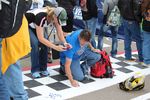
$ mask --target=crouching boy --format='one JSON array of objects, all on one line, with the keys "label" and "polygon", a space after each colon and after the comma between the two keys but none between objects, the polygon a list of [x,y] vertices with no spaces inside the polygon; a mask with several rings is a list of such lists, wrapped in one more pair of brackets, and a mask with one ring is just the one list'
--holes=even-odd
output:
[{"label": "crouching boy", "polygon": [[[100,51],[94,48],[93,48],[90,42],[91,38],[91,33],[87,30],[76,30],[78,31],[74,31],[70,36],[69,34],[66,38],[66,41],[72,45],[72,48],[69,48],[65,51],[60,53],[60,65],[61,63],[60,71],[61,73],[65,72],[67,76],[70,81],[72,86],[77,87],[79,86],[78,81],[83,81],[85,78],[86,73],[86,69],[90,68],[93,65],[98,61],[100,60],[101,56],[98,52]],[[82,65],[81,63],[80,65],[80,61],[83,61]]]}]

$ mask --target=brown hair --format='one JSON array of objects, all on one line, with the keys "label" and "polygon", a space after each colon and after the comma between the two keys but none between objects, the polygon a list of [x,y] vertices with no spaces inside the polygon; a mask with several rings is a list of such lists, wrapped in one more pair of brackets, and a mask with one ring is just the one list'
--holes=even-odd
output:
[{"label": "brown hair", "polygon": [[146,14],[149,8],[150,10],[150,0],[142,0],[141,10],[142,12],[143,17],[145,14],[145,12]]},{"label": "brown hair", "polygon": [[91,39],[91,32],[89,30],[85,29],[82,31],[81,30],[80,37],[80,38],[85,40],[86,41],[90,41]]}]

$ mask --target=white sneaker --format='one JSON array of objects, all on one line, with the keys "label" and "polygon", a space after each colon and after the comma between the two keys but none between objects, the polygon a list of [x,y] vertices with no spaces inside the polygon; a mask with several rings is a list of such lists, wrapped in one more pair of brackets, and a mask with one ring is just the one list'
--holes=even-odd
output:
[{"label": "white sneaker", "polygon": [[41,74],[44,76],[49,76],[50,75],[48,71],[47,70],[45,71],[41,71]]},{"label": "white sneaker", "polygon": [[41,78],[41,76],[39,72],[34,72],[33,74],[32,72],[32,77],[35,78]]}]

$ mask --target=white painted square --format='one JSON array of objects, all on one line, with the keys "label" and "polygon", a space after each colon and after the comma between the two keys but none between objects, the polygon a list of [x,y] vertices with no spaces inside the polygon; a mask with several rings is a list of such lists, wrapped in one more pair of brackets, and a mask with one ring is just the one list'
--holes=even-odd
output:
[{"label": "white painted square", "polygon": [[28,87],[24,86],[24,89],[28,89]]},{"label": "white painted square", "polygon": [[110,61],[113,63],[115,63],[122,62],[120,60],[110,57]]},{"label": "white painted square", "polygon": [[114,69],[114,74],[117,76],[125,75],[127,74],[118,70]]},{"label": "white painted square", "polygon": [[126,68],[135,72],[140,72],[142,70],[140,68],[133,66],[127,66],[124,68]]},{"label": "white painted square", "polygon": [[58,82],[50,77],[45,77],[43,78],[35,79],[35,81],[40,82],[38,83],[44,84],[44,85],[53,83]]},{"label": "white painted square", "polygon": [[40,96],[34,97],[28,100],[64,100],[62,99],[57,97],[56,99],[56,97],[52,97],[48,95],[44,95]]},{"label": "white painted square", "polygon": [[117,64],[112,64],[112,68],[116,69],[117,68],[121,68],[123,67]]},{"label": "white painted square", "polygon": [[53,66],[47,68],[52,70],[53,69],[60,68],[60,65],[57,65]]},{"label": "white painted square", "polygon": [[126,63],[130,65],[135,65],[139,63],[137,62],[136,62],[124,61]]},{"label": "white painted square", "polygon": [[51,93],[57,92],[55,90],[47,86],[43,85],[42,86],[38,86],[33,88],[29,88],[32,90],[44,96],[47,96]]},{"label": "white painted square", "polygon": [[103,46],[103,48],[112,47],[109,45],[104,43]]},{"label": "white painted square", "polygon": [[[58,72],[54,70],[52,70],[56,68],[54,68],[53,69],[51,67],[47,69],[49,72],[51,77],[52,76],[60,74],[58,73],[60,72]],[[59,67],[55,67],[57,68]]]},{"label": "white painted square", "polygon": [[72,88],[72,86],[69,80],[64,80],[66,81],[62,81],[60,82]]}]

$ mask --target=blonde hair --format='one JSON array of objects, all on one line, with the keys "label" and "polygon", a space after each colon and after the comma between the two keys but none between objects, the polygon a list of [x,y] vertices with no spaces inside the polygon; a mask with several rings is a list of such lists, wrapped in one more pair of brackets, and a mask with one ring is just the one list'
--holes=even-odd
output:
[{"label": "blonde hair", "polygon": [[53,20],[54,12],[54,8],[49,6],[46,6],[47,12],[48,21],[49,19],[50,21]]}]

